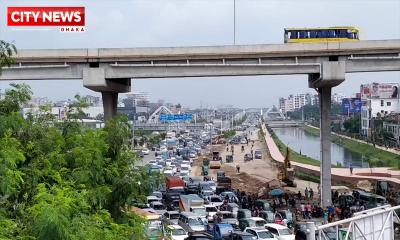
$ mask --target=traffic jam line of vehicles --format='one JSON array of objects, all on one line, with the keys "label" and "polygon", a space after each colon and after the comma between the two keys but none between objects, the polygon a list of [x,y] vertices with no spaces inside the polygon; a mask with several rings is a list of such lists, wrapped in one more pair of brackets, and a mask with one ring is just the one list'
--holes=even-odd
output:
[{"label": "traffic jam line of vehicles", "polygon": [[[264,199],[259,199],[254,195],[232,189],[232,180],[220,169],[224,161],[219,152],[208,146],[212,141],[209,132],[194,132],[184,131],[179,134],[168,133],[167,138],[154,148],[155,159],[149,161],[146,166],[150,172],[162,173],[165,177],[165,182],[162,186],[147,197],[147,202],[131,209],[147,219],[146,229],[149,239],[220,239],[241,240],[260,239],[293,240],[298,236],[304,236],[306,231],[306,221],[313,221],[317,225],[321,225],[326,222],[325,213],[330,211],[320,208],[317,203],[313,201],[313,197],[303,196],[300,192],[291,194],[289,199],[283,199],[284,191],[278,187],[269,192],[270,198]],[[332,186],[334,204],[333,208],[340,209],[341,213],[335,213],[332,221],[350,217],[351,213],[386,205],[388,201],[383,197],[357,189],[351,190],[342,186]],[[295,186],[292,170],[288,168],[284,171],[280,171],[277,177],[288,186]],[[262,159],[262,151],[255,150],[254,155],[245,157],[245,161]],[[325,234],[329,239],[336,239],[336,229],[326,229]],[[383,182],[378,182],[376,189],[387,193],[389,186]],[[244,135],[235,135],[229,144],[241,144]],[[215,169],[216,176],[215,180],[208,176],[210,169]],[[201,166],[201,172],[195,173],[191,170],[194,163],[197,167]],[[225,162],[233,162],[233,155],[226,154]],[[346,235],[345,228],[339,228],[340,233]],[[285,158],[285,165],[289,165],[289,160]],[[303,208],[308,208],[305,212],[299,210]],[[312,210],[308,211],[309,204]],[[282,199],[286,202],[281,204]]]},{"label": "traffic jam line of vehicles", "polygon": [[[165,177],[165,183],[160,189],[156,189],[147,199],[146,204],[138,204],[131,209],[147,220],[146,229],[147,236],[151,239],[239,239],[247,240],[258,239],[294,239],[294,236],[289,228],[276,224],[271,210],[268,218],[254,217],[249,210],[241,208],[237,191],[232,190],[230,178],[222,171],[218,169],[216,182],[208,176],[208,168],[206,176],[193,176],[192,171],[193,162],[198,158],[206,153],[207,144],[210,144],[210,132],[199,133],[185,131],[178,135],[169,132],[166,139],[160,142],[159,146],[154,148],[155,159],[149,161],[146,167],[152,172],[162,173]],[[204,158],[210,168],[220,169],[222,162],[219,152],[214,151]],[[221,139],[216,139],[213,143],[226,143]],[[233,161],[232,156],[226,158],[226,161]],[[268,228],[266,226],[273,224]]]}]

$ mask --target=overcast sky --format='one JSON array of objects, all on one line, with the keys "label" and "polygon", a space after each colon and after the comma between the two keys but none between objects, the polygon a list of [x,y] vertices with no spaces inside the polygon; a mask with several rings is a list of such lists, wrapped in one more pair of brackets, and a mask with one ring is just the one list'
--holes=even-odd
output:
[{"label": "overcast sky", "polygon": [[[0,0],[0,38],[14,43],[19,49],[42,48],[97,48],[186,46],[227,45],[233,44],[233,0],[104,0],[70,1]],[[283,28],[291,27],[357,26],[361,29],[360,38],[364,40],[400,39],[400,0],[312,0],[308,1],[294,0],[236,0],[236,44],[283,43]],[[180,103],[185,106],[198,107],[202,101],[203,106],[230,104],[240,107],[267,107],[277,103],[279,97],[302,92],[314,92],[307,86],[307,76],[259,76],[253,77],[186,78],[176,79],[148,79],[132,80],[133,91],[137,92],[142,91],[149,92],[152,100],[163,99],[170,102]],[[16,31],[6,26],[6,6],[52,6],[86,6],[86,33],[60,33],[56,26],[48,31]],[[53,100],[72,98],[77,93],[94,95],[99,94],[84,88],[81,81],[62,81],[28,81],[34,91],[35,96],[46,96]],[[400,82],[400,72],[380,73],[346,74],[346,81],[333,91],[350,96],[359,91],[359,84],[375,81],[384,82]],[[10,82],[0,82],[0,89],[6,88]]]}]

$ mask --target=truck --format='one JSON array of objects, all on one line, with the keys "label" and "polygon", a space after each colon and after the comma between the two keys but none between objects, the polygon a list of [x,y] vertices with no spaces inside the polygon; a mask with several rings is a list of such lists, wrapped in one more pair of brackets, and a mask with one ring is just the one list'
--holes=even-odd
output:
[{"label": "truck", "polygon": [[183,191],[185,186],[185,182],[179,177],[177,176],[168,176],[166,179],[166,185],[167,191]]},{"label": "truck", "polygon": [[227,177],[219,177],[217,181],[217,186],[216,193],[218,194],[227,190],[231,189],[232,187],[231,178]]},{"label": "truck", "polygon": [[191,212],[195,214],[200,217],[203,221],[207,221],[207,213],[204,204],[204,199],[200,198],[197,194],[189,194],[185,195],[181,194],[180,197],[179,207],[182,212]]}]

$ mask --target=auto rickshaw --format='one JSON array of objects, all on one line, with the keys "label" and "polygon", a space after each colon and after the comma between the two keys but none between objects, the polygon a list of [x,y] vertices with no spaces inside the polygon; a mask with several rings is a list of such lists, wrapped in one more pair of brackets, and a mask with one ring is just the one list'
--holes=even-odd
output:
[{"label": "auto rickshaw", "polygon": [[202,174],[203,176],[207,176],[209,171],[209,169],[208,165],[203,165],[202,168]]}]

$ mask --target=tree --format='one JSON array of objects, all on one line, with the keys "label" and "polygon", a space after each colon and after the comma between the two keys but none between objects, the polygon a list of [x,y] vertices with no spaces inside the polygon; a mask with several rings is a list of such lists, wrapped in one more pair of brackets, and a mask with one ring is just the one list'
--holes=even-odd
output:
[{"label": "tree", "polygon": [[2,67],[9,66],[14,63],[14,60],[13,55],[17,54],[17,50],[14,44],[8,43],[2,40],[0,40],[0,74],[1,74]]},{"label": "tree", "polygon": [[[132,202],[144,202],[146,197],[162,180],[161,174],[151,174],[145,167],[134,167],[137,160],[130,148],[131,129],[126,116],[119,116],[111,121],[105,129],[89,129],[75,121],[58,122],[48,115],[48,107],[43,107],[39,113],[33,113],[25,119],[19,114],[20,108],[30,97],[30,88],[26,85],[12,85],[12,90],[7,90],[5,99],[0,99],[1,110],[0,115],[0,239],[144,239],[143,219],[128,210]],[[72,107],[74,116],[79,118],[83,105],[78,96],[77,101]]]}]

